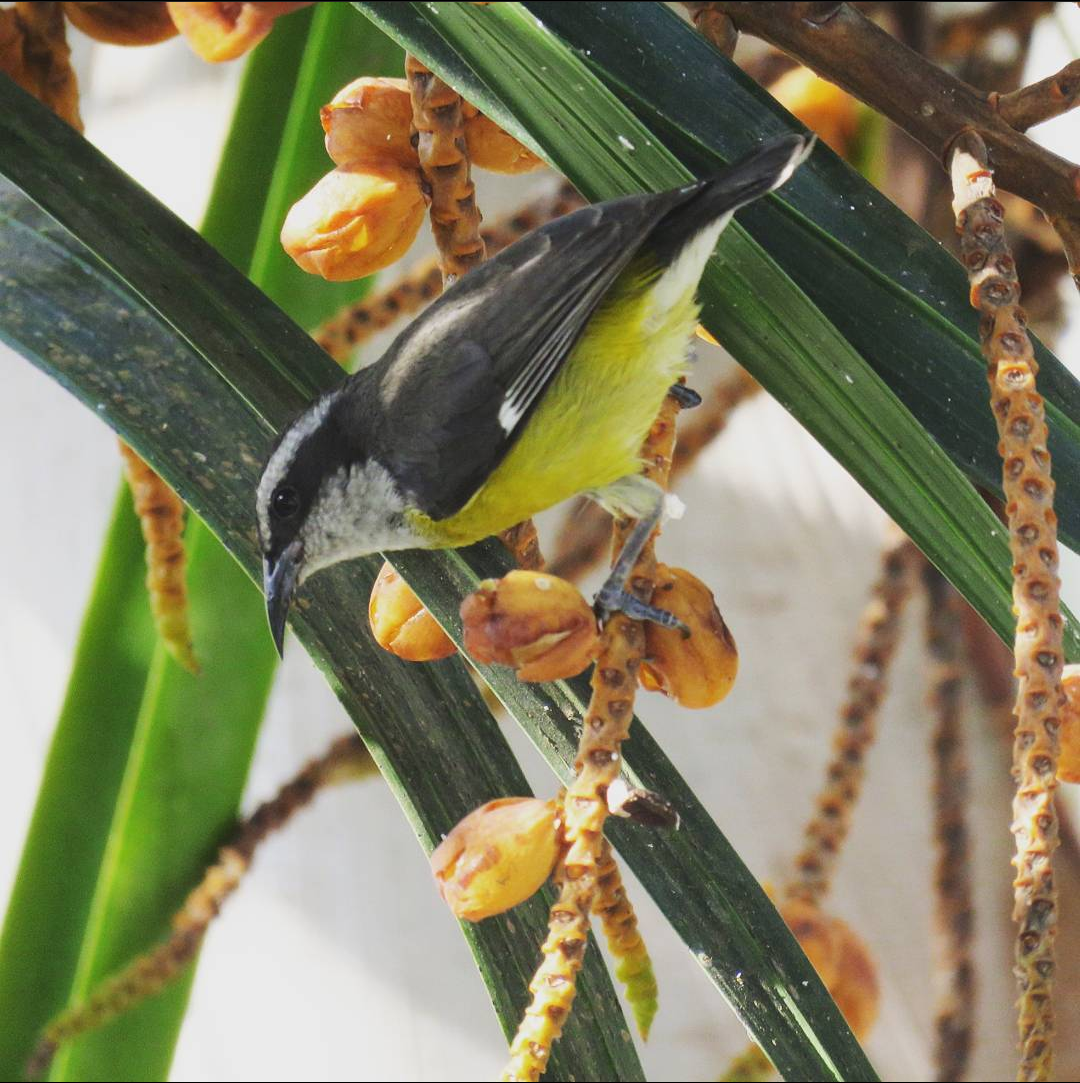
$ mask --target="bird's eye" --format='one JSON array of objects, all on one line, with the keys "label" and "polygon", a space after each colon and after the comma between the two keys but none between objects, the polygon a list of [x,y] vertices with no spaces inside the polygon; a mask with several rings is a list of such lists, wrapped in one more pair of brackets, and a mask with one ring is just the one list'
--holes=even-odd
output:
[{"label": "bird's eye", "polygon": [[299,495],[295,489],[289,486],[281,486],[273,494],[271,500],[272,511],[278,519],[286,520],[293,517],[300,509],[300,500]]}]

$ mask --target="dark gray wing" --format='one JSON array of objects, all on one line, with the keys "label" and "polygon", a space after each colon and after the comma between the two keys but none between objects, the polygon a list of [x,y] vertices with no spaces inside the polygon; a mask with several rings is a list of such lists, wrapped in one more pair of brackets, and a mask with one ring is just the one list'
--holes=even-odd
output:
[{"label": "dark gray wing", "polygon": [[699,184],[664,193],[630,197],[582,209],[537,230],[465,276],[411,324],[356,386],[357,394],[380,396],[382,409],[358,408],[358,414],[385,419],[385,427],[375,434],[372,451],[425,513],[437,519],[448,517],[463,507],[505,456],[611,286],[665,213],[694,196]]}]

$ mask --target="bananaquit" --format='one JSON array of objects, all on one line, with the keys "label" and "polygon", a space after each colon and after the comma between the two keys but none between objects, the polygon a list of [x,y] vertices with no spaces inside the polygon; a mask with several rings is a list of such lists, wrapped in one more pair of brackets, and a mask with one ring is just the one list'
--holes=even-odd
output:
[{"label": "bananaquit", "polygon": [[814,141],[785,135],[710,178],[659,194],[635,195],[586,207],[538,229],[460,279],[405,329],[382,357],[312,403],[281,435],[264,469],[257,492],[258,529],[265,562],[265,592],[271,631],[280,653],[291,596],[308,575],[335,563],[378,551],[463,546],[492,535],[578,493],[587,494],[613,512],[638,519],[621,558],[596,600],[601,614],[621,610],[636,618],[676,624],[671,615],[643,604],[624,590],[627,576],[663,510],[664,493],[640,474],[639,450],[669,389],[683,376],[698,315],[695,288],[732,212],[785,183],[811,150]]}]

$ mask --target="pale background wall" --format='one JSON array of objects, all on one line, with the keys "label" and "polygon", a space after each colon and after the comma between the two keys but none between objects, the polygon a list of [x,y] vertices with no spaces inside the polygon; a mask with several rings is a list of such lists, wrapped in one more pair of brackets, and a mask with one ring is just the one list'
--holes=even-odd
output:
[{"label": "pale background wall", "polygon": [[[326,794],[260,854],[253,873],[210,933],[173,1070],[174,1080],[311,1079],[467,1080],[492,1076],[502,1061],[503,1042],[467,949],[431,884],[426,862],[388,790],[373,781]],[[776,405],[762,397],[744,407],[680,489],[689,514],[664,534],[663,559],[691,567],[711,584],[741,647],[742,673],[730,700],[710,712],[688,713],[646,696],[640,712],[757,874],[782,879],[818,782],[843,685],[855,622],[874,571],[882,516],[852,481]],[[0,696],[5,721],[0,772],[0,886],[6,890],[14,873],[118,477],[114,440],[97,420],[23,360],[0,351],[0,474],[9,515],[0,539]],[[917,611],[911,615],[860,812],[833,896],[834,908],[868,939],[881,961],[884,1006],[868,1051],[886,1078],[927,1079],[930,1035],[927,738]],[[90,45],[77,45],[88,137],[188,220],[198,222],[240,67],[202,65],[179,41],[140,51]],[[1012,1043],[1007,821],[1010,784],[1000,741],[969,713],[974,756],[979,914],[980,1030],[972,1078],[1009,1079]],[[743,1042],[741,1028],[641,891],[634,893],[661,981],[662,1006],[643,1060],[651,1080],[711,1079]],[[279,676],[244,803],[250,808],[349,723],[302,650],[293,647]],[[1064,40],[1047,33],[1034,54],[1040,77],[1070,59]],[[523,198],[521,182],[481,191],[489,218]],[[536,786],[550,791],[551,777],[524,740],[510,732]],[[1063,120],[1045,131],[1061,150],[1075,147],[1076,127]],[[1076,561],[1070,560],[1067,594],[1078,604]],[[1060,356],[1076,360],[1074,323]]]}]

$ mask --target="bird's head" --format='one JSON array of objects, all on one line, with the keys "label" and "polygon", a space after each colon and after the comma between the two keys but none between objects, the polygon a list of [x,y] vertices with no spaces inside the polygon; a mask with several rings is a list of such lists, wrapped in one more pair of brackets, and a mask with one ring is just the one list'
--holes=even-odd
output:
[{"label": "bird's head", "polygon": [[366,452],[364,434],[346,422],[350,412],[340,389],[319,398],[282,432],[266,464],[257,491],[256,508],[259,539],[264,562],[264,588],[270,627],[277,650],[282,653],[285,625],[293,595],[308,576],[327,566],[391,546],[393,530],[401,530],[404,521],[402,501],[387,471]]}]

